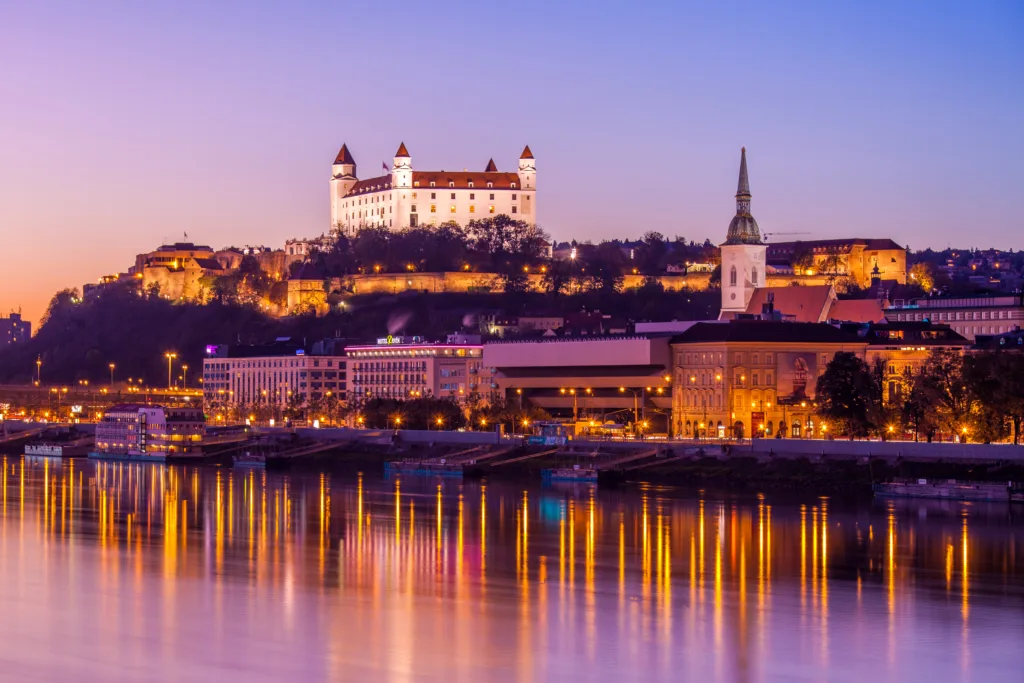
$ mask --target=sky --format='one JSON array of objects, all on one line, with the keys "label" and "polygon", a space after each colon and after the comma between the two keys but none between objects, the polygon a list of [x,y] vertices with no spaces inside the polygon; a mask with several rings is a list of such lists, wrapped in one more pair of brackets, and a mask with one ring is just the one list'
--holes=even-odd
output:
[{"label": "sky", "polygon": [[1024,248],[1021,213],[1024,91],[1024,2],[1011,1],[654,2],[311,2],[73,1],[0,2],[0,315],[16,310],[37,321],[54,291],[127,270],[136,255],[183,236],[211,246],[282,245],[287,238],[320,235],[328,230],[330,162],[345,141],[365,178],[376,174],[404,140],[416,169],[482,169],[491,156],[501,170],[512,170],[525,143],[537,156],[538,223],[557,240],[631,238],[652,230],[689,239],[722,241],[733,213],[740,146],[747,147],[755,219],[776,240],[839,237],[889,237],[912,248]]}]

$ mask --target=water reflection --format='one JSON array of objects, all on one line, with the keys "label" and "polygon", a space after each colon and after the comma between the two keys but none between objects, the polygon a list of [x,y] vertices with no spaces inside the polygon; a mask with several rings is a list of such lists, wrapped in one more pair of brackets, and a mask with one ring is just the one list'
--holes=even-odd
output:
[{"label": "water reflection", "polygon": [[630,679],[785,680],[820,677],[827,670],[858,679],[879,675],[892,680],[963,677],[1012,680],[1024,662],[1024,571],[1019,521],[1006,506],[916,502],[851,507],[813,496],[794,503],[765,496],[741,500],[687,495],[657,488],[614,492],[430,479],[279,475],[264,472],[6,458],[0,488],[0,603],[7,618],[0,630],[0,653],[12,676],[55,680],[72,672],[115,680],[352,680],[473,679],[498,680]]}]

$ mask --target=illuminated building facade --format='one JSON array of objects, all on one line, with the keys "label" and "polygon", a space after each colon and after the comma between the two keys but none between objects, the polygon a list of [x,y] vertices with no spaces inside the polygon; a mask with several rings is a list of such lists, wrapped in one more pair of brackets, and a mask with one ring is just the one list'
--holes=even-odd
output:
[{"label": "illuminated building facade", "polygon": [[671,340],[674,366],[672,409],[675,435],[682,437],[728,437],[773,436],[780,433],[792,438],[820,436],[822,425],[815,424],[814,411],[816,381],[837,352],[852,352],[863,359],[869,342],[855,333],[826,324],[748,320],[725,322],[700,322]]},{"label": "illuminated building facade", "polygon": [[342,402],[346,395],[346,358],[331,341],[320,342],[308,350],[289,344],[274,344],[262,346],[207,346],[203,367],[204,402],[208,411],[264,404],[281,408],[291,405],[302,406],[325,397],[333,397]]},{"label": "illuminated building facade", "polygon": [[205,430],[205,418],[202,410],[191,408],[172,408],[143,404],[120,404],[112,407],[104,413],[103,419],[96,425],[95,444],[98,453],[106,455],[199,454]]},{"label": "illuminated building facade", "polygon": [[487,398],[493,390],[490,374],[483,362],[483,346],[478,335],[449,335],[445,343],[431,343],[416,337],[389,337],[378,339],[376,344],[345,347],[351,388],[350,398],[355,401],[376,398],[410,399],[425,396],[462,399],[473,397]]},{"label": "illuminated building facade", "polygon": [[536,168],[535,159],[529,147],[524,147],[515,172],[499,172],[492,158],[481,172],[418,171],[413,169],[411,157],[403,142],[394,156],[391,172],[374,178],[358,179],[356,172],[357,165],[346,144],[342,146],[333,164],[330,184],[332,229],[351,235],[363,227],[381,227],[394,230],[425,225],[437,225],[452,221],[464,226],[472,220],[504,215],[532,224],[536,224]]},{"label": "illuminated building facade", "polygon": [[1024,295],[1018,294],[988,295],[937,297],[924,297],[906,300],[897,300],[885,310],[886,319],[893,322],[915,321],[945,324],[969,340],[973,340],[979,335],[994,335],[1003,334],[1024,326]]}]

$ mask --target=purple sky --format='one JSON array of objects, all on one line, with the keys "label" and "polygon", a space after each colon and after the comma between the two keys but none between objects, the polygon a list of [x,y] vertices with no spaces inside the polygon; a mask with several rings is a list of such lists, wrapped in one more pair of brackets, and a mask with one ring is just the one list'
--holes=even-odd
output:
[{"label": "purple sky", "polygon": [[634,237],[650,229],[691,239],[722,241],[731,215],[740,145],[748,148],[754,212],[764,232],[808,232],[806,237],[887,236],[914,247],[1024,247],[1020,215],[1024,46],[1024,7],[1021,3],[865,2],[799,3],[578,2],[461,3],[67,2],[41,1],[0,6],[0,231],[0,313],[19,307],[35,321],[54,290],[128,268],[136,254],[183,235],[209,245],[280,244],[288,237],[317,235],[329,228],[329,165],[341,142],[348,142],[363,176],[375,175],[404,139],[416,168],[482,169],[490,157],[510,171],[526,142],[537,156],[540,222],[556,239]]}]

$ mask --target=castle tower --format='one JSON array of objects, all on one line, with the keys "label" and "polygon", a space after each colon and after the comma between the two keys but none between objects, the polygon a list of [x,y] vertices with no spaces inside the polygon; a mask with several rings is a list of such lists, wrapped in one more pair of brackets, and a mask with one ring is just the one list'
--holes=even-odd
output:
[{"label": "castle tower", "polygon": [[392,176],[392,187],[396,189],[404,189],[412,187],[412,173],[411,158],[403,141],[395,154],[393,161]]},{"label": "castle tower", "polygon": [[726,242],[721,245],[721,286],[722,298],[721,313],[723,317],[745,311],[756,288],[765,286],[766,247],[761,238],[759,228],[751,213],[751,197],[744,147],[741,151],[741,159],[736,200],[736,214],[729,225]]},{"label": "castle tower", "polygon": [[331,206],[331,230],[339,230],[343,222],[342,199],[350,191],[357,181],[356,170],[356,162],[347,148],[347,144],[343,144],[332,165],[332,176],[330,182]]},{"label": "castle tower", "polygon": [[524,149],[519,160],[519,166],[518,173],[520,180],[520,187],[525,190],[536,190],[536,176],[535,159],[528,145]]}]

